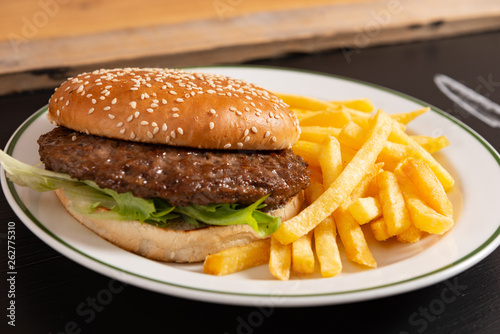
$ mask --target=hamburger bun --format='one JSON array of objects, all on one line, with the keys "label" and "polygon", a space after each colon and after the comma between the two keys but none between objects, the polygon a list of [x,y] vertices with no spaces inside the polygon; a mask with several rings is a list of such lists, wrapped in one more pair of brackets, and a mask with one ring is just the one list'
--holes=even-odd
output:
[{"label": "hamburger bun", "polygon": [[221,75],[188,72],[180,70],[151,68],[147,69],[122,69],[100,70],[70,78],[59,87],[50,99],[48,118],[54,124],[89,134],[130,141],[208,149],[269,150],[289,149],[299,137],[300,131],[297,118],[284,102],[273,94],[256,85]]},{"label": "hamburger bun", "polygon": [[[154,260],[169,262],[176,262],[187,263],[203,261],[207,255],[221,251],[225,249],[238,246],[261,239],[257,233],[248,225],[210,226],[201,228],[193,228],[190,224],[183,222],[175,222],[168,228],[162,228],[137,221],[124,221],[100,219],[93,218],[89,215],[82,215],[70,210],[71,204],[61,188],[55,191],[65,209],[78,221],[100,237],[123,249]],[[302,207],[304,199],[302,191],[290,200],[287,204],[269,214],[280,217],[284,222],[298,214]]]}]

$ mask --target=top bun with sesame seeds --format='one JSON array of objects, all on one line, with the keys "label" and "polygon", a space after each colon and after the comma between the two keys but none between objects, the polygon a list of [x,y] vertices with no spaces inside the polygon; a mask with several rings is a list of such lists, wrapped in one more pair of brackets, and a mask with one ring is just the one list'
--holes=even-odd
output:
[{"label": "top bun with sesame seeds", "polygon": [[298,214],[304,201],[303,191],[310,185],[308,164],[290,149],[299,136],[298,120],[279,98],[258,86],[225,76],[166,69],[128,69],[97,70],[79,75],[64,82],[55,92],[49,102],[48,119],[57,126],[38,138],[40,160],[46,169],[60,175],[62,180],[73,178],[69,188],[64,182],[55,182],[57,197],[75,219],[103,238],[122,248],[155,260],[183,262],[201,262],[206,255],[268,237],[277,230],[282,222]]},{"label": "top bun with sesame seeds", "polygon": [[300,132],[297,118],[283,101],[268,91],[254,84],[220,75],[192,72],[174,69],[146,68],[128,68],[124,69],[98,70],[91,73],[84,73],[69,79],[60,86],[50,99],[48,116],[52,123],[77,131],[94,135],[129,141],[207,149],[230,150],[274,150],[289,149],[298,139]]}]

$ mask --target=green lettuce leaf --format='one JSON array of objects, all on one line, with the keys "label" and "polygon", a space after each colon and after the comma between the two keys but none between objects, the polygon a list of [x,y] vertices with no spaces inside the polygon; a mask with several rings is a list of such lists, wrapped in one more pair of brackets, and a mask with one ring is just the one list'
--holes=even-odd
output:
[{"label": "green lettuce leaf", "polygon": [[9,179],[20,186],[28,187],[37,191],[50,191],[62,188],[66,197],[71,201],[71,210],[84,215],[91,215],[99,219],[136,220],[162,227],[168,226],[169,220],[181,217],[186,221],[196,226],[201,226],[200,222],[209,225],[225,225],[248,224],[261,236],[266,236],[275,232],[278,228],[281,222],[280,218],[271,216],[259,210],[265,205],[261,204],[267,196],[260,199],[251,205],[246,207],[234,204],[215,204],[206,206],[192,205],[184,207],[176,207],[161,199],[144,199],[133,196],[132,193],[118,193],[114,190],[100,188],[95,182],[86,180],[82,181],[74,179],[67,174],[54,172],[31,166],[17,160],[0,150],[0,161]]}]

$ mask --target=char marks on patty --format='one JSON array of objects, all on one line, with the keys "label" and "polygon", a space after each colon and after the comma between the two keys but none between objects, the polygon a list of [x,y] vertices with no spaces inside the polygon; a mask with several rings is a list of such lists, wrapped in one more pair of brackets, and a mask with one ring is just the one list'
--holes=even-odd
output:
[{"label": "char marks on patty", "polygon": [[92,180],[102,188],[112,189],[120,193],[131,192],[137,197],[148,198],[162,198],[176,206],[183,206],[191,204],[202,205],[217,203],[236,203],[248,205],[270,193],[265,202],[270,210],[280,206],[309,185],[309,179],[306,162],[290,150],[270,151],[230,151],[206,150],[129,142],[84,134],[62,127],[58,127],[39,138],[39,152],[46,169],[67,174],[81,180]]}]

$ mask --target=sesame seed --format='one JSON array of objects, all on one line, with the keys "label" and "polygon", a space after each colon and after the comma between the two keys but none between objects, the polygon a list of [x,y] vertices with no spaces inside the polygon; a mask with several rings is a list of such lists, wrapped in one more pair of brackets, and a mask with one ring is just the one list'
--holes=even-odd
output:
[{"label": "sesame seed", "polygon": [[178,109],[180,108],[175,107],[174,106],[171,110],[175,112],[180,110]]},{"label": "sesame seed", "polygon": [[105,96],[100,96],[100,100],[104,100],[105,98]]},{"label": "sesame seed", "polygon": [[272,138],[273,143],[274,142],[278,141],[277,140],[277,139],[274,135]]},{"label": "sesame seed", "polygon": [[265,136],[264,134],[264,138],[266,138],[270,136],[270,131],[266,131]]},{"label": "sesame seed", "polygon": [[139,89],[137,88],[139,87],[131,87],[130,90],[134,90],[134,91]]},{"label": "sesame seed", "polygon": [[129,122],[133,119],[133,117],[135,116],[131,115],[127,118],[128,123]]},{"label": "sesame seed", "polygon": [[164,90],[168,87],[165,85],[164,85],[160,88]]},{"label": "sesame seed", "polygon": [[214,109],[210,109],[210,113],[214,115],[216,114],[216,111]]},{"label": "sesame seed", "polygon": [[217,92],[213,90],[207,90],[206,92],[209,94],[213,94]]},{"label": "sesame seed", "polygon": [[134,109],[135,109],[137,104],[136,101],[132,101],[128,104]]},{"label": "sesame seed", "polygon": [[137,111],[134,113],[134,117],[137,118],[138,118],[138,117],[140,114],[141,113]]},{"label": "sesame seed", "polygon": [[168,127],[166,124],[167,123],[163,123],[162,129],[163,131],[167,131]]},{"label": "sesame seed", "polygon": [[247,95],[247,96],[244,97],[248,100],[252,100],[252,98],[251,97]]},{"label": "sesame seed", "polygon": [[146,121],[141,121],[141,123],[139,124],[143,125],[147,125],[150,123]]},{"label": "sesame seed", "polygon": [[154,108],[158,107],[158,104],[154,103],[153,104],[152,102],[151,107]]},{"label": "sesame seed", "polygon": [[150,108],[145,109],[150,113],[153,113],[154,111],[154,109]]},{"label": "sesame seed", "polygon": [[132,131],[130,135],[130,138],[133,139],[135,138],[135,133]]},{"label": "sesame seed", "polygon": [[171,116],[173,116],[175,118],[179,117],[179,114],[175,113]]},{"label": "sesame seed", "polygon": [[247,135],[244,140],[245,143],[249,141],[250,139],[249,135],[248,137]]},{"label": "sesame seed", "polygon": [[214,128],[214,122],[210,122],[209,124],[209,128],[212,129]]},{"label": "sesame seed", "polygon": [[231,147],[231,144],[229,143],[225,145],[224,144],[224,149],[227,149]]},{"label": "sesame seed", "polygon": [[238,110],[234,107],[230,107],[230,109],[229,107],[230,111],[233,111],[234,112]]},{"label": "sesame seed", "polygon": [[71,139],[72,141],[76,141],[77,138],[76,135],[73,135]]},{"label": "sesame seed", "polygon": [[111,109],[111,107],[109,106],[107,106],[102,109],[107,111]]},{"label": "sesame seed", "polygon": [[170,136],[166,136],[165,141],[167,144],[170,140]]},{"label": "sesame seed", "polygon": [[176,92],[171,90],[171,91],[168,92],[173,95],[174,95],[178,94]]},{"label": "sesame seed", "polygon": [[126,131],[125,127],[124,129],[123,127],[120,131],[121,134],[124,134]]},{"label": "sesame seed", "polygon": [[170,134],[172,138],[176,138],[176,134],[175,131],[171,131],[171,132]]},{"label": "sesame seed", "polygon": [[65,104],[65,106],[68,106],[69,104],[69,100],[67,100]]},{"label": "sesame seed", "polygon": [[153,138],[153,134],[149,131],[148,130],[147,135],[149,138]]},{"label": "sesame seed", "polygon": [[165,104],[167,104],[167,100],[166,99],[162,99],[162,103]]},{"label": "sesame seed", "polygon": [[178,129],[177,127],[177,131],[181,136],[183,133],[183,129],[179,127]]},{"label": "sesame seed", "polygon": [[258,131],[256,127],[252,127],[251,130],[253,133],[257,133]]},{"label": "sesame seed", "polygon": [[237,109],[236,113],[238,116],[242,116],[242,112],[238,110]]},{"label": "sesame seed", "polygon": [[151,124],[153,127],[157,127],[159,125],[157,123],[153,121]]},{"label": "sesame seed", "polygon": [[177,98],[175,101],[180,103],[185,101],[183,100],[185,99],[180,98]]},{"label": "sesame seed", "polygon": [[108,114],[108,116],[110,119],[114,119],[116,117],[114,115],[110,114]]},{"label": "sesame seed", "polygon": [[117,125],[117,127],[122,127],[123,126],[123,122],[119,122]]},{"label": "sesame seed", "polygon": [[111,102],[111,104],[116,104],[117,100],[117,98],[114,98]]},{"label": "sesame seed", "polygon": [[83,91],[84,87],[83,85],[80,85],[77,91],[75,92],[77,93],[81,93]]},{"label": "sesame seed", "polygon": [[105,86],[105,89],[109,89],[112,88],[112,85],[109,85]]},{"label": "sesame seed", "polygon": [[88,112],[88,114],[92,114],[94,112],[94,108],[90,108]]},{"label": "sesame seed", "polygon": [[249,134],[249,130],[247,128],[244,132],[244,136],[247,136]]},{"label": "sesame seed", "polygon": [[87,98],[89,98],[93,95],[89,93],[89,94],[86,95]]},{"label": "sesame seed", "polygon": [[153,130],[153,134],[157,134],[159,131],[159,127],[155,127]]},{"label": "sesame seed", "polygon": [[242,146],[243,148],[243,143],[239,142],[238,141],[237,146],[241,148]]},{"label": "sesame seed", "polygon": [[59,108],[56,112],[57,116],[60,116],[60,111]]}]

